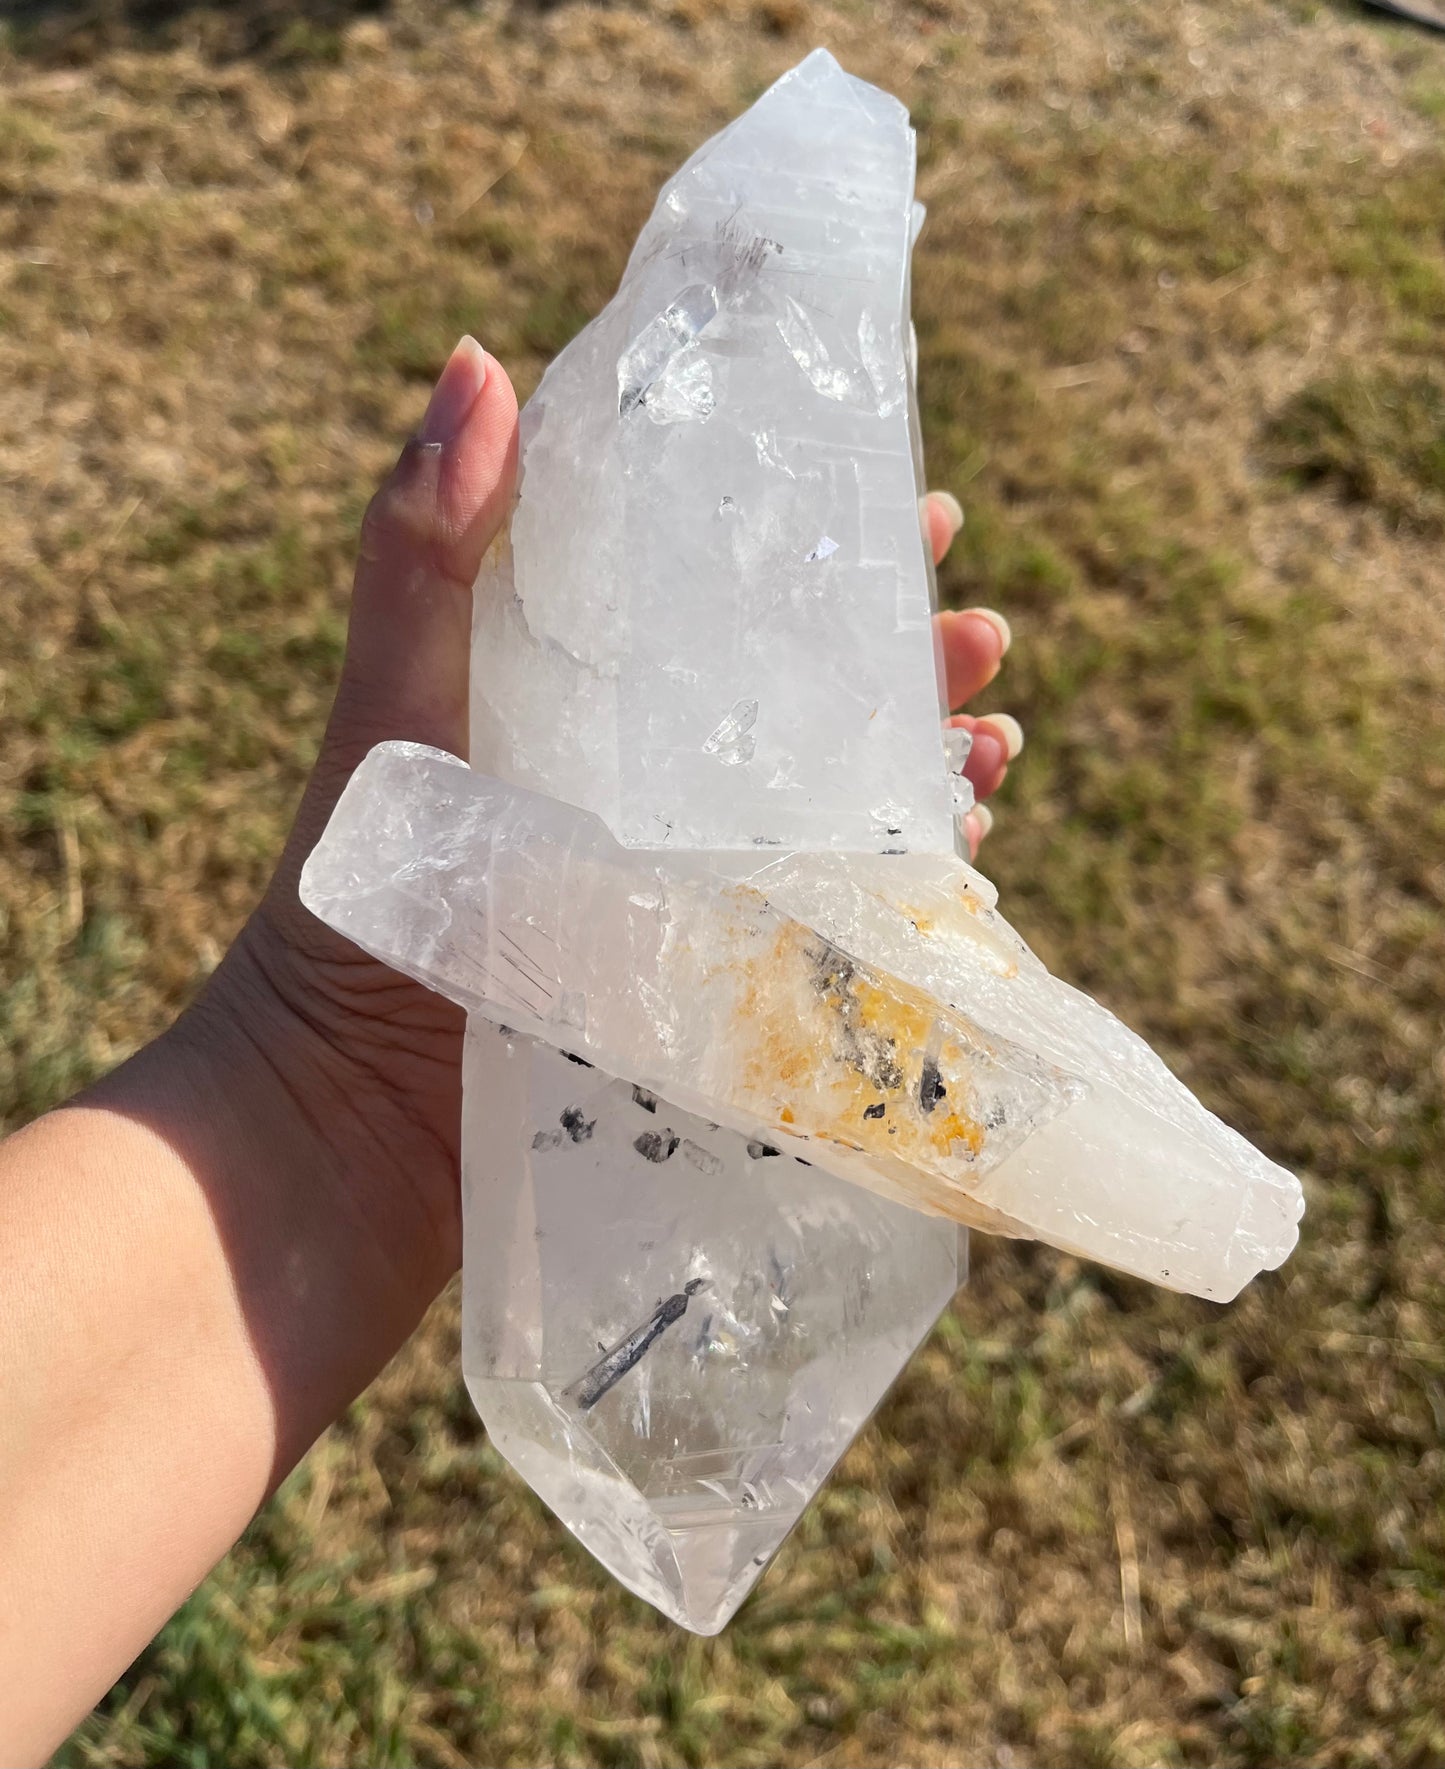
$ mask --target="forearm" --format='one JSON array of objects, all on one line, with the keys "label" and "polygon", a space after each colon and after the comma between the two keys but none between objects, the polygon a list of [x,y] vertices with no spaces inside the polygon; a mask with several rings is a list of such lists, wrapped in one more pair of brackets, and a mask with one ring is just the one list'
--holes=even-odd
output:
[{"label": "forearm", "polygon": [[43,1119],[0,1148],[0,1267],[20,1280],[0,1298],[0,1352],[6,1407],[0,1466],[0,1760],[40,1760],[129,1662],[238,1534],[264,1493],[272,1461],[273,1430],[264,1376],[250,1344],[221,1229],[185,1157],[147,1123],[103,1107],[76,1106]]},{"label": "forearm", "polygon": [[[193,1015],[79,1102],[47,1116],[0,1147],[0,1351],[4,1404],[0,1473],[0,1762],[41,1760],[134,1657],[234,1541],[268,1491],[403,1340],[428,1298],[429,1283],[399,1282],[382,1243],[395,1224],[367,1222],[372,1200],[347,1186],[304,1106],[304,1087],[282,1085],[255,1043],[213,1011]],[[346,1102],[321,1094],[316,1110],[335,1117]]]}]

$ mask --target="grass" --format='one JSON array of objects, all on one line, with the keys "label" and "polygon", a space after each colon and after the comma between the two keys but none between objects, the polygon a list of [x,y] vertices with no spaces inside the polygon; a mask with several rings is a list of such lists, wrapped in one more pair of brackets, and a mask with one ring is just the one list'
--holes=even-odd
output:
[{"label": "grass", "polygon": [[1439,533],[1445,520],[1445,382],[1427,370],[1404,374],[1382,370],[1371,375],[1348,371],[1307,384],[1284,405],[1269,429],[1272,464],[1301,484],[1326,483],[1351,502],[1373,506],[1388,516],[1429,533]]},{"label": "grass", "polygon": [[[247,0],[227,8],[27,5],[0,32],[0,552],[11,609],[0,656],[0,1113],[20,1123],[164,1025],[208,971],[260,889],[305,775],[338,668],[355,523],[458,331],[475,330],[529,389],[549,355],[605,300],[660,180],[685,152],[816,41],[906,97],[920,123],[924,231],[915,288],[931,477],[959,491],[970,520],[942,576],[948,598],[1003,608],[1017,644],[985,704],[1020,714],[1030,742],[1004,789],[986,859],[1014,920],[1051,963],[1137,1024],[1213,1107],[1305,1177],[1310,1206],[1298,1255],[1227,1310],[1158,1293],[1039,1248],[976,1242],[975,1276],[728,1633],[691,1641],[611,1585],[497,1462],[460,1388],[455,1298],[314,1452],[236,1550],[59,1755],[60,1763],[1061,1764],[1427,1764],[1445,1757],[1445,1107],[1438,1013],[1445,990],[1445,598],[1439,561],[1445,265],[1444,44],[1343,7],[1225,0],[1207,9],[834,1],[283,8]],[[1138,1578],[1138,1634],[1126,1626],[1124,1582]]]}]

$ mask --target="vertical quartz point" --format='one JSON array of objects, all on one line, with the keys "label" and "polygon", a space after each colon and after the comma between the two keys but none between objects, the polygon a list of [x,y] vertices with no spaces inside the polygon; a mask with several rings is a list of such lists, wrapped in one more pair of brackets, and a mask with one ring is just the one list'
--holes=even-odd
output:
[{"label": "vertical quartz point", "polygon": [[554,360],[522,418],[522,471],[510,542],[489,556],[476,591],[471,761],[487,773],[597,812],[625,844],[649,847],[871,851],[948,850],[953,844],[954,801],[945,777],[931,624],[933,572],[920,521],[917,428],[911,409],[909,263],[914,226],[914,137],[904,108],[816,51],[694,155],[663,190],[610,305]]},{"label": "vertical quartz point", "polygon": [[[475,767],[598,813],[622,842],[649,847],[899,850],[951,847],[956,803],[943,762],[932,633],[933,572],[919,514],[921,451],[909,366],[909,257],[916,230],[913,133],[898,101],[850,77],[820,50],[693,156],[662,192],[611,304],[552,364],[522,418],[522,472],[510,539],[491,554],[476,588],[471,749]],[[494,1443],[586,1545],[628,1587],[697,1632],[720,1630],[962,1280],[967,1231],[887,1202],[744,1136],[661,1104],[658,1126],[625,1082],[579,1068],[532,1039],[503,1039],[473,1023],[465,1072],[466,1378]],[[703,1285],[625,1373],[586,1410],[563,1389],[696,1278]],[[569,1087],[595,1127],[585,1142],[549,1141]],[[498,1353],[530,1310],[535,1337],[513,1365]]]},{"label": "vertical quartz point", "polygon": [[711,1635],[724,1625],[963,1279],[968,1232],[836,1179],[764,1142],[715,1125],[543,1043],[472,1020],[465,1059],[466,1239],[465,1377],[494,1444],[586,1546],[628,1587],[688,1629]]},{"label": "vertical quartz point", "polygon": [[[622,840],[650,846],[900,848],[948,845],[954,808],[941,761],[931,630],[932,572],[918,517],[917,438],[906,359],[914,142],[904,109],[817,52],[692,158],[662,193],[612,305],[553,364],[523,418],[523,473],[510,542],[491,556],[476,592],[472,749],[476,766],[598,812]],[[467,1112],[500,1094],[528,1115],[517,1135],[465,1137],[468,1244],[467,1378],[496,1444],[618,1578],[683,1624],[705,1633],[720,1629],[957,1285],[960,1230],[861,1193],[732,1130],[705,1129],[658,1165],[613,1130],[645,1115],[627,1085],[590,1072],[606,1102],[602,1141],[532,1149],[548,1132],[549,1080],[575,1084],[580,1071],[539,1044],[514,1038],[503,1065],[479,1029],[468,1044]],[[679,1260],[725,1259],[705,1291],[587,1417],[557,1401],[540,1360],[526,1379],[494,1380],[482,1312],[501,1291],[474,1271],[496,1218],[524,1197],[546,1220],[520,1254],[534,1260],[537,1310],[563,1296],[540,1272],[543,1244],[571,1243],[573,1292],[597,1296],[578,1322],[633,1327],[665,1299]],[[583,1160],[616,1214],[613,1256],[598,1273],[594,1216],[573,1207]],[[786,1270],[804,1285],[786,1304],[758,1287]],[[875,1268],[883,1244],[902,1257],[896,1293]],[[662,1253],[649,1217],[661,1205],[676,1229]],[[711,1174],[689,1156],[710,1141],[721,1166]],[[827,1246],[809,1245],[815,1223],[828,1223]]]}]

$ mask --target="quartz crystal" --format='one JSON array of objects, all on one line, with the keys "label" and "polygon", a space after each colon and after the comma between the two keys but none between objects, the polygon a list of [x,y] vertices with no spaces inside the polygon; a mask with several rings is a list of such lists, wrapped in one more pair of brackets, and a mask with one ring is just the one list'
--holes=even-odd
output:
[{"label": "quartz crystal", "polygon": [[522,417],[522,481],[509,544],[490,557],[477,587],[472,682],[472,762],[490,773],[597,812],[627,845],[708,848],[947,849],[954,812],[943,770],[932,630],[931,560],[919,520],[918,445],[910,403],[908,285],[913,213],[914,138],[903,107],[816,52],[692,158],[668,184],[641,233],[613,303],[554,361]]},{"label": "quartz crystal", "polygon": [[302,877],[302,899],[333,928],[468,1009],[463,1108],[464,1364],[491,1440],[592,1552],[634,1591],[700,1633],[721,1628],[964,1277],[968,1227],[1037,1238],[1170,1287],[1225,1301],[1295,1244],[1299,1185],[1206,1111],[1135,1034],[1047,971],[998,913],[994,888],[954,852],[967,736],[941,733],[907,321],[914,140],[901,107],[817,51],[693,157],[664,190],[611,305],[559,356],[523,415],[519,501],[476,586],[471,766],[417,744],[384,743],[358,767]]},{"label": "quartz crystal", "polygon": [[397,742],[376,747],[349,781],[325,839],[308,862],[304,889],[310,907],[364,948],[477,1013],[749,1139],[790,1151],[888,1198],[994,1232],[1034,1236],[1162,1285],[1225,1301],[1294,1245],[1299,1185],[1206,1111],[1137,1036],[1104,1009],[1051,975],[997,912],[990,884],[955,856],[692,854],[624,848],[592,814],[481,775],[441,750]]},{"label": "quartz crystal", "polygon": [[722,1627],[965,1276],[967,1232],[840,1180],[762,1140],[745,1137],[531,1039],[496,1030],[473,1015],[468,1038],[463,1132],[468,1143],[463,1367],[493,1444],[601,1561],[633,1590],[685,1626],[709,1634]]}]

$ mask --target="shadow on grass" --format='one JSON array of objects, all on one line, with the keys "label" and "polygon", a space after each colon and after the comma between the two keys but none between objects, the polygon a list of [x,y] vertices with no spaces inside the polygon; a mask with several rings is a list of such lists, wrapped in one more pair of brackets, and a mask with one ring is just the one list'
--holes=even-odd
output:
[{"label": "shadow on grass", "polygon": [[328,62],[340,59],[345,28],[357,19],[387,14],[391,0],[208,0],[22,0],[12,0],[0,12],[0,44],[28,60],[60,65],[86,65],[104,53],[126,46],[165,48],[185,40],[216,61],[252,57],[274,63]]},{"label": "shadow on grass", "polygon": [[[166,48],[184,40],[217,62],[251,57],[273,65],[340,61],[347,27],[358,19],[387,16],[392,0],[0,0],[0,48],[45,65],[86,65],[105,52],[128,46]],[[547,14],[566,4],[567,0],[512,0],[518,10]]]}]

